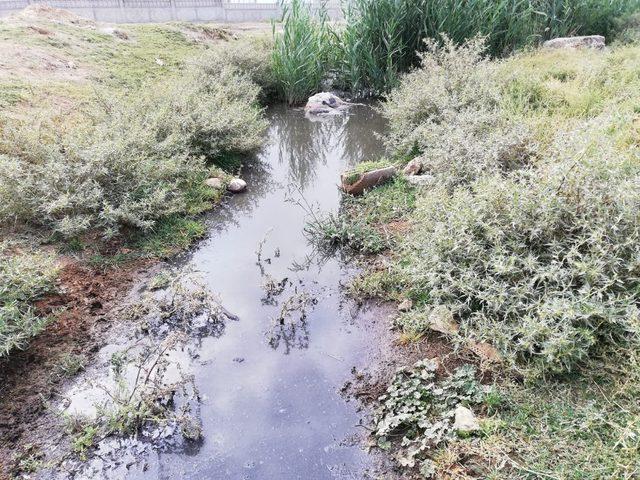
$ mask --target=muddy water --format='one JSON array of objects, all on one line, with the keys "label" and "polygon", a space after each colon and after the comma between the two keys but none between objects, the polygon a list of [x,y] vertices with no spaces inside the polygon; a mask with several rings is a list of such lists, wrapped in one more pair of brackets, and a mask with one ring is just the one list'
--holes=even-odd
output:
[{"label": "muddy water", "polygon": [[[201,412],[204,442],[185,451],[157,453],[143,468],[134,473],[132,478],[245,479],[275,480],[298,479],[366,478],[372,462],[360,445],[364,429],[357,426],[362,417],[356,402],[346,400],[340,393],[341,386],[352,377],[352,367],[362,365],[370,354],[372,337],[364,330],[371,328],[373,312],[359,311],[340,291],[350,273],[345,263],[336,258],[320,258],[303,234],[310,208],[318,213],[338,210],[340,195],[337,186],[340,171],[361,161],[378,158],[384,149],[374,134],[384,129],[382,119],[369,107],[358,107],[347,114],[310,122],[302,111],[280,108],[270,111],[271,125],[268,136],[270,142],[243,174],[250,188],[243,194],[232,197],[209,218],[211,234],[186,261],[201,273],[211,290],[217,293],[225,307],[240,318],[228,323],[222,337],[203,339],[194,376],[202,399]],[[281,320],[284,305],[293,309]],[[270,290],[263,285],[270,282],[275,286]]]}]

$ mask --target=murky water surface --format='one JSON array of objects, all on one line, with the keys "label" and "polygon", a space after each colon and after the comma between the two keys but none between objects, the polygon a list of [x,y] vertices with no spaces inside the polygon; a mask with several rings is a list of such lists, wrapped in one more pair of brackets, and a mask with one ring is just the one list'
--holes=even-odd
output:
[{"label": "murky water surface", "polygon": [[366,478],[365,471],[370,463],[357,438],[362,432],[357,402],[344,400],[339,391],[354,366],[361,365],[369,354],[371,338],[363,330],[368,312],[360,311],[341,294],[341,285],[349,276],[346,266],[336,258],[320,259],[303,234],[309,213],[299,204],[310,205],[317,212],[337,211],[341,197],[337,187],[340,171],[361,161],[378,158],[383,149],[375,134],[383,130],[383,120],[369,107],[357,107],[347,114],[316,121],[305,119],[303,111],[280,108],[271,111],[270,143],[242,173],[250,188],[244,193],[229,198],[209,219],[211,234],[186,261],[203,275],[209,288],[218,294],[225,307],[239,317],[239,321],[227,323],[223,336],[204,338],[195,367],[195,376],[202,400],[203,443],[185,451],[157,453],[143,467],[132,473],[132,478],[189,479],[299,479]]}]

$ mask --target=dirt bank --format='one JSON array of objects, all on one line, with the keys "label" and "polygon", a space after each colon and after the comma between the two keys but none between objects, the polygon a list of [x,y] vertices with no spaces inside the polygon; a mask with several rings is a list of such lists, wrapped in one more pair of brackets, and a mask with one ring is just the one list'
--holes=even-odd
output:
[{"label": "dirt bank", "polygon": [[[30,455],[30,444],[35,443],[43,429],[48,430],[54,440],[64,434],[61,419],[50,415],[43,415],[70,376],[75,373],[66,370],[66,363],[73,358],[80,359],[84,365],[90,363],[93,355],[104,343],[103,333],[111,327],[112,312],[127,294],[134,283],[144,277],[157,261],[149,259],[136,260],[120,266],[105,269],[92,267],[81,261],[65,258],[58,282],[58,293],[40,301],[37,307],[43,315],[61,312],[45,331],[33,340],[26,350],[16,352],[0,364],[0,478],[5,478],[20,471],[19,465],[24,455]],[[43,418],[47,424],[40,423]]]}]

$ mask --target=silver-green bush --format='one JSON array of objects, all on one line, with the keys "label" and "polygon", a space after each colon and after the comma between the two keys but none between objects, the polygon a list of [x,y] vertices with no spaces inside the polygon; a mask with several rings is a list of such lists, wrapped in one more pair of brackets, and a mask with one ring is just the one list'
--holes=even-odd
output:
[{"label": "silver-green bush", "polygon": [[123,226],[144,229],[152,227],[158,219],[178,213],[193,213],[203,209],[207,199],[202,185],[209,172],[209,165],[227,156],[254,150],[261,144],[266,124],[256,100],[261,90],[249,78],[232,67],[221,66],[216,71],[192,68],[182,78],[150,86],[136,96],[101,102],[101,109],[95,113],[96,125],[77,129],[73,134],[47,140],[39,130],[28,127],[5,126],[0,151],[0,168],[7,173],[0,178],[0,224],[26,223],[47,228],[66,237],[79,234],[89,229],[100,229],[107,237],[117,233]]},{"label": "silver-green bush", "polygon": [[7,244],[0,243],[0,358],[17,348],[23,348],[29,340],[40,332],[47,323],[47,318],[38,316],[30,304],[51,289],[56,275],[57,270],[51,256],[35,252],[20,253],[14,251],[10,252]]},{"label": "silver-green bush", "polygon": [[590,134],[599,141],[583,138],[576,132],[569,132],[542,166],[518,171],[508,176],[487,175],[452,191],[442,187],[435,188],[417,201],[416,220],[419,224],[405,246],[411,251],[409,263],[401,268],[427,293],[431,303],[450,305],[459,317],[466,334],[493,342],[512,360],[535,366],[544,371],[563,372],[574,370],[605,347],[637,348],[640,331],[640,317],[637,306],[640,292],[640,169],[637,162],[616,150],[602,131],[593,129]]},{"label": "silver-green bush", "polygon": [[247,76],[257,85],[261,88],[261,98],[271,100],[277,91],[276,77],[273,69],[272,58],[274,46],[273,37],[268,35],[255,35],[250,37],[230,41],[206,53],[194,63],[207,74],[214,75],[222,66],[235,68],[239,72]]},{"label": "silver-green bush", "polygon": [[500,97],[500,84],[496,74],[496,64],[484,57],[485,41],[479,37],[458,46],[445,37],[443,47],[432,40],[427,41],[427,49],[421,56],[421,67],[403,78],[401,85],[390,94],[383,107],[383,112],[389,120],[390,128],[388,143],[402,156],[420,154],[425,170],[436,177],[439,183],[451,186],[461,183],[471,181],[486,172],[509,171],[525,165],[535,153],[535,144],[527,128],[505,117],[499,109]]}]

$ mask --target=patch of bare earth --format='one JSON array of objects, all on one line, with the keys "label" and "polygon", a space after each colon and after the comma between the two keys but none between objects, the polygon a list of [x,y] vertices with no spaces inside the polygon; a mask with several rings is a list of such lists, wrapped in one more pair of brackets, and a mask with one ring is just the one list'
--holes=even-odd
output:
[{"label": "patch of bare earth", "polygon": [[[0,362],[0,479],[8,478],[17,472],[20,457],[29,450],[29,444],[44,443],[55,446],[57,439],[61,439],[63,435],[61,419],[53,415],[44,415],[50,402],[52,402],[63,385],[65,377],[56,374],[61,359],[69,355],[81,355],[90,360],[103,344],[102,335],[110,327],[109,314],[129,291],[136,280],[142,276],[155,261],[146,259],[133,261],[119,268],[96,269],[71,260],[66,261],[60,273],[58,293],[40,301],[37,306],[41,314],[51,314],[56,317],[41,335],[33,340],[26,350],[13,353],[9,358]],[[39,437],[45,430],[48,434],[46,439]]]},{"label": "patch of bare earth", "polygon": [[92,20],[81,17],[69,11],[52,7],[45,4],[33,4],[20,11],[10,15],[8,19],[12,21],[31,22],[45,20],[58,23],[69,24],[80,26],[93,26],[97,23]]},{"label": "patch of bare earth", "polygon": [[11,43],[3,43],[0,53],[0,79],[23,79],[32,82],[84,82],[90,75],[92,70],[80,66],[72,59],[59,54],[55,54],[46,49],[33,46],[27,46]]}]

